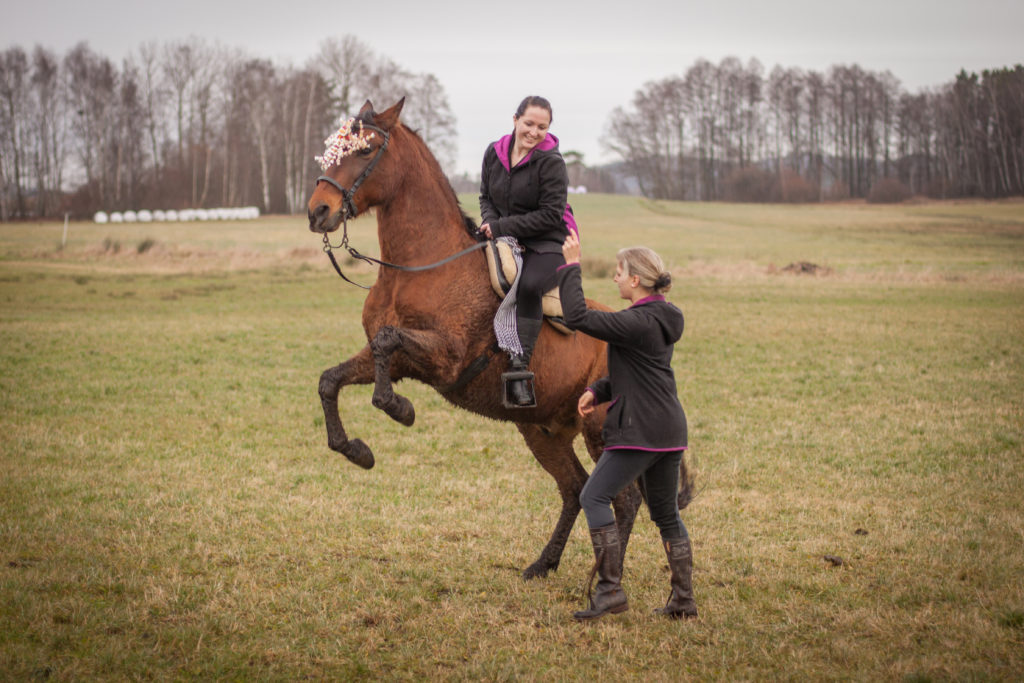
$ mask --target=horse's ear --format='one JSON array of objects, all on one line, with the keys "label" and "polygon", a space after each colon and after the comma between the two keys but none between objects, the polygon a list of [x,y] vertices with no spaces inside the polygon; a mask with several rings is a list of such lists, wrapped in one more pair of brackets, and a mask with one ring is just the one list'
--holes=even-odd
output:
[{"label": "horse's ear", "polygon": [[368,98],[365,103],[359,111],[358,116],[360,118],[364,118],[365,115],[369,114],[373,115],[373,106],[370,100]]},{"label": "horse's ear", "polygon": [[405,96],[393,106],[380,114],[375,116],[375,124],[385,130],[391,130],[394,126],[398,124],[401,111],[404,105]]}]

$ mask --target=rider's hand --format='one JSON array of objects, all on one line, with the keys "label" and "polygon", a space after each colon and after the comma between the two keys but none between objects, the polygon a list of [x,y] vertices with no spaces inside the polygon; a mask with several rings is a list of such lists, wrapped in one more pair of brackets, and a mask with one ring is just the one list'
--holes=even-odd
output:
[{"label": "rider's hand", "polygon": [[479,227],[479,232],[485,235],[489,239],[493,239],[493,237],[489,223],[483,225]]}]

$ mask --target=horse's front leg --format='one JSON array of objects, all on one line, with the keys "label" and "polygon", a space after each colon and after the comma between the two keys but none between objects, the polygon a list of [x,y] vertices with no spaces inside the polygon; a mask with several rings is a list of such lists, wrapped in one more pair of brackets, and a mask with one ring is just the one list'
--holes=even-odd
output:
[{"label": "horse's front leg", "polygon": [[338,397],[342,386],[354,384],[367,384],[374,380],[374,359],[369,347],[364,347],[359,354],[344,362],[323,372],[319,384],[319,393],[324,413],[329,448],[344,455],[355,464],[366,469],[372,468],[374,464],[374,456],[369,447],[359,439],[349,440],[342,423],[338,407]]},{"label": "horse's front leg", "polygon": [[452,359],[462,355],[453,351],[453,340],[432,331],[385,326],[380,329],[369,344],[374,358],[375,383],[372,404],[403,425],[411,426],[415,419],[415,410],[410,400],[394,392],[393,380],[409,375],[435,386],[451,384],[458,375],[459,367]]},{"label": "horse's front leg", "polygon": [[415,420],[415,409],[408,399],[394,392],[391,374],[391,365],[392,355],[403,347],[403,335],[398,327],[385,326],[381,328],[370,343],[374,360],[375,382],[372,404],[386,413],[389,417],[406,426],[411,426]]}]

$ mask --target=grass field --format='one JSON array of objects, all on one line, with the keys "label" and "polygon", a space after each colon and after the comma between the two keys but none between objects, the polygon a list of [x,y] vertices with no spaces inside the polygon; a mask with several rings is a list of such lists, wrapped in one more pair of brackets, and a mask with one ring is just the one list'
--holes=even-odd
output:
[{"label": "grass field", "polygon": [[[666,203],[591,194],[572,200],[583,231],[587,295],[618,307],[609,274],[617,247],[644,242],[663,253],[676,275],[670,298],[687,313],[687,330],[674,356],[680,395],[688,413],[699,496],[683,514],[693,539],[699,620],[678,624],[651,615],[668,593],[668,570],[652,523],[640,512],[623,573],[632,610],[588,626],[572,622],[593,557],[581,518],[556,573],[525,583],[518,572],[535,559],[553,526],[559,502],[553,482],[534,462],[513,427],[454,410],[421,384],[400,384],[418,410],[416,425],[404,429],[370,406],[368,387],[346,388],[340,399],[346,426],[376,450],[377,468],[363,472],[327,449],[317,390],[318,374],[364,345],[359,319],[363,293],[337,279],[301,217],[267,217],[247,223],[100,226],[72,223],[63,249],[61,224],[0,224],[0,679],[463,680],[1021,680],[1024,653],[1024,202],[792,206]],[[375,254],[374,223],[366,218],[350,226],[355,246]],[[790,274],[784,267],[805,260],[823,268],[816,276]],[[354,276],[369,284],[374,273],[353,265]]]}]

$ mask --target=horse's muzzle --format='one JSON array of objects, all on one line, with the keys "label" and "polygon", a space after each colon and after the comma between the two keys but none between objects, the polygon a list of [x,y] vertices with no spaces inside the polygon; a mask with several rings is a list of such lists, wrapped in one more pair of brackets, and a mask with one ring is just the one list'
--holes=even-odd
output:
[{"label": "horse's muzzle", "polygon": [[319,233],[326,233],[336,231],[341,219],[341,211],[332,213],[331,209],[327,203],[320,203],[314,208],[308,209],[309,227],[312,232]]}]

